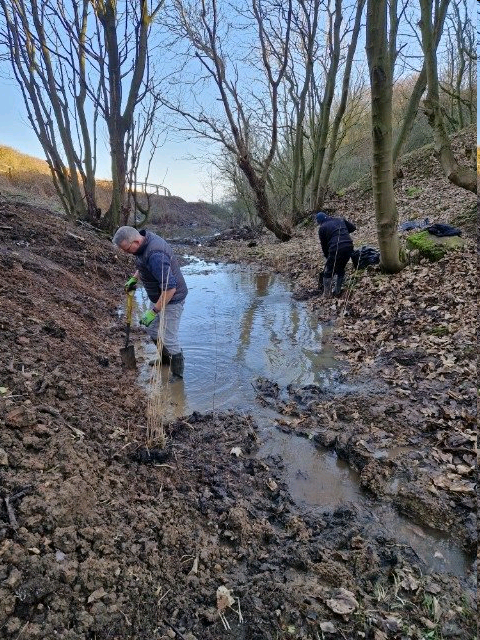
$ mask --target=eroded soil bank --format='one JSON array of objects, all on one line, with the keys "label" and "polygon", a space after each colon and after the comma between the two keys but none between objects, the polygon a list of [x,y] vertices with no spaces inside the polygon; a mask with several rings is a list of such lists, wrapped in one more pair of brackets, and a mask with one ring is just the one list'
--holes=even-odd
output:
[{"label": "eroded soil bank", "polygon": [[[0,630],[4,638],[121,639],[185,638],[189,640],[333,638],[472,638],[476,635],[474,573],[462,578],[440,573],[427,574],[413,551],[370,523],[350,505],[332,510],[304,510],[290,500],[278,461],[253,458],[261,443],[254,417],[228,413],[185,416],[168,427],[167,459],[149,465],[138,455],[146,434],[146,395],[135,385],[135,374],[122,369],[119,351],[124,339],[122,319],[117,313],[122,283],[131,270],[127,259],[116,255],[109,240],[33,206],[0,203],[2,290],[1,326],[0,535]],[[475,448],[474,328],[475,256],[472,242],[461,252],[434,265],[414,265],[391,280],[372,269],[356,276],[356,285],[345,298],[326,304],[315,292],[318,250],[313,229],[306,230],[287,249],[268,238],[232,240],[196,250],[211,258],[248,259],[291,275],[321,321],[331,323],[334,347],[343,353],[348,384],[358,383],[358,394],[332,395],[317,387],[290,390],[288,403],[272,381],[258,381],[258,395],[284,414],[278,426],[310,437],[321,447],[332,448],[360,472],[362,485],[374,496],[387,500],[415,518],[451,534],[472,554],[476,537],[474,480]],[[225,587],[234,599],[229,609],[217,597],[218,587]],[[365,379],[376,379],[383,393],[363,392]]]}]

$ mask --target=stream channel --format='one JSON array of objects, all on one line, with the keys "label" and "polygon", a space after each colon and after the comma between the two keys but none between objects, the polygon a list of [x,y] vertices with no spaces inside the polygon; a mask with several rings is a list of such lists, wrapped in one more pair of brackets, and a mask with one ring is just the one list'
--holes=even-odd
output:
[{"label": "stream channel", "polygon": [[[288,282],[277,275],[263,272],[244,266],[205,262],[194,257],[185,256],[182,270],[189,289],[180,329],[180,340],[185,356],[185,377],[183,382],[167,385],[167,367],[163,367],[162,380],[168,390],[168,410],[171,418],[189,415],[194,412],[224,411],[229,410],[252,415],[257,423],[262,444],[256,457],[282,460],[285,480],[293,500],[305,508],[322,510],[348,505],[357,510],[368,512],[373,532],[380,528],[401,543],[409,545],[425,564],[426,570],[445,571],[465,578],[472,564],[462,550],[442,533],[422,526],[397,513],[394,509],[368,497],[361,489],[357,473],[331,451],[318,449],[309,439],[280,431],[274,424],[278,414],[258,401],[254,387],[255,379],[262,377],[277,383],[282,390],[291,383],[301,386],[312,384],[332,387],[339,365],[328,346],[324,329],[302,303],[293,300]],[[152,383],[152,359],[157,355],[154,344],[145,343],[143,363],[140,352],[139,383],[148,389]],[[136,292],[137,311],[140,315],[149,305],[143,288]]]}]

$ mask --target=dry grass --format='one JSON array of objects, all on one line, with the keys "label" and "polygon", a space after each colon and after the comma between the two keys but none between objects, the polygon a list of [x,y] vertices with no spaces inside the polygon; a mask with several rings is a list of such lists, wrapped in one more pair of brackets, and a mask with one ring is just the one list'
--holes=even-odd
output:
[{"label": "dry grass", "polygon": [[[171,398],[169,378],[162,377],[162,361],[163,339],[165,332],[166,319],[165,318],[165,308],[164,306],[158,314],[159,322],[156,341],[157,345],[157,357],[155,362],[152,367],[152,372],[150,378],[147,406],[147,423],[146,444],[147,448],[160,447],[162,450],[166,444],[165,425],[175,419],[175,413]],[[170,268],[166,276],[167,283],[170,276]],[[167,371],[169,375],[171,372],[171,364]]]},{"label": "dry grass", "polygon": [[5,196],[18,197],[33,201],[37,204],[55,210],[60,210],[60,204],[53,183],[47,162],[20,152],[10,147],[0,145],[0,193]]},{"label": "dry grass", "polygon": [[157,338],[157,357],[152,369],[150,379],[147,406],[147,422],[146,445],[148,449],[156,447],[164,449],[166,442],[165,430],[166,416],[166,409],[169,405],[168,390],[168,383],[163,385],[162,376],[162,348],[161,335],[163,335],[165,327],[165,312],[163,308],[159,315],[159,326]]},{"label": "dry grass", "polygon": [[0,171],[2,174],[10,171],[13,175],[20,176],[24,174],[32,175],[33,174],[44,175],[50,177],[50,171],[47,162],[38,158],[24,154],[10,147],[6,146],[0,145]]},{"label": "dry grass", "polygon": [[[23,197],[27,199],[34,199],[36,204],[43,204],[46,208],[61,209],[61,204],[56,192],[49,167],[46,161],[20,152],[12,147],[0,145],[0,191],[2,195]],[[111,196],[111,182],[100,179],[97,183],[97,193],[99,206],[104,211],[109,207]]]}]

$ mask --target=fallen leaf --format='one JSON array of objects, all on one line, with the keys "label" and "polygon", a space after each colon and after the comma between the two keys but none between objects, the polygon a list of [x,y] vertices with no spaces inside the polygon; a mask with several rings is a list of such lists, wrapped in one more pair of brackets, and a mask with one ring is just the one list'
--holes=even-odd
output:
[{"label": "fallen leaf", "polygon": [[418,589],[419,585],[418,581],[410,574],[407,574],[400,583],[400,584],[405,590],[410,591],[415,591]]},{"label": "fallen leaf", "polygon": [[230,592],[226,587],[222,585],[222,586],[218,587],[216,594],[217,604],[217,610],[222,611],[228,607],[234,604],[235,601]]},{"label": "fallen leaf", "polygon": [[320,628],[323,633],[335,633],[336,629],[332,622],[325,621],[319,623]]},{"label": "fallen leaf", "polygon": [[106,595],[107,592],[105,591],[103,587],[100,587],[100,588],[91,593],[87,601],[89,603],[93,602],[102,598]]}]

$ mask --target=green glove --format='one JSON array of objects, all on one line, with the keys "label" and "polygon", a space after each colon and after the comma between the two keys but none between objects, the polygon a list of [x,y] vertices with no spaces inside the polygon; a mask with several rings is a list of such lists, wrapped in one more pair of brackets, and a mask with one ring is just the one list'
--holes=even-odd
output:
[{"label": "green glove", "polygon": [[138,281],[138,280],[135,276],[131,276],[126,282],[124,286],[124,290],[127,292],[134,290]]},{"label": "green glove", "polygon": [[140,320],[140,324],[143,325],[147,327],[151,324],[156,317],[157,315],[154,310],[149,310],[145,312]]}]

